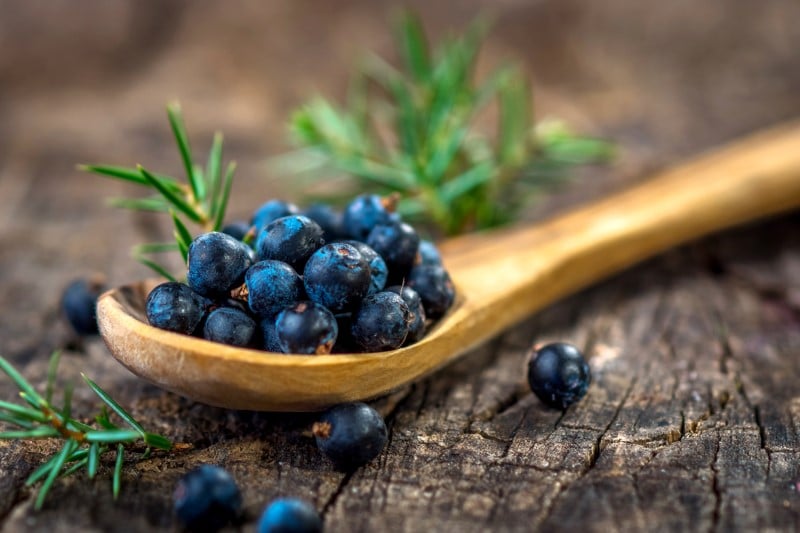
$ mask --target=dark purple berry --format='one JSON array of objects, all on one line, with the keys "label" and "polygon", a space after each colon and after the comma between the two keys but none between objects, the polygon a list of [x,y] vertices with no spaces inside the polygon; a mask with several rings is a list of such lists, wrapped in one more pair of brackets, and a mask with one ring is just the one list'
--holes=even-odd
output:
[{"label": "dark purple berry", "polygon": [[433,242],[426,240],[421,240],[419,244],[417,264],[442,266],[442,261],[441,256],[437,248]]},{"label": "dark purple berry", "polygon": [[269,260],[256,263],[246,272],[245,283],[249,307],[252,312],[262,317],[273,316],[285,308],[293,305],[304,298],[303,283],[301,278],[293,268],[287,264],[279,261]]},{"label": "dark purple berry", "polygon": [[357,249],[350,245],[343,243],[333,243],[322,247],[313,254],[306,264],[303,277],[306,292],[310,299],[326,307],[334,313],[346,312],[357,306],[367,293],[371,283],[371,277],[369,265]]},{"label": "dark purple berry", "polygon": [[356,196],[346,207],[343,214],[343,228],[347,235],[356,240],[365,241],[370,232],[377,224],[388,224],[400,218],[393,212],[396,201],[394,197],[383,198],[377,195],[365,195]]},{"label": "dark purple berry", "polygon": [[96,318],[96,306],[98,297],[106,289],[100,280],[76,279],[69,283],[63,291],[61,299],[61,309],[70,325],[78,335],[92,335],[98,333],[98,326]]},{"label": "dark purple berry", "polygon": [[271,316],[262,319],[259,323],[262,345],[263,349],[267,351],[279,353],[283,353],[277,334],[276,325],[275,321],[277,317]]},{"label": "dark purple berry", "polygon": [[426,328],[426,317],[423,304],[419,295],[415,290],[407,286],[395,285],[386,289],[387,292],[391,292],[399,294],[408,307],[409,311],[409,330],[404,345],[414,344],[424,336]]},{"label": "dark purple berry", "polygon": [[280,498],[272,502],[265,508],[258,525],[258,533],[320,533],[322,529],[322,521],[316,509],[308,502],[295,498]]},{"label": "dark purple berry", "polygon": [[352,324],[352,313],[344,313],[342,314],[335,315],[337,321],[338,329],[337,340],[334,346],[332,353],[354,353],[363,352],[363,350],[355,341],[352,336],[351,330]]},{"label": "dark purple berry", "polygon": [[195,331],[202,320],[208,307],[211,302],[193,291],[189,286],[176,282],[165,282],[155,287],[149,294],[146,301],[146,315],[150,325],[167,330],[190,335]]},{"label": "dark purple berry", "polygon": [[591,375],[589,366],[580,352],[575,346],[560,342],[546,345],[533,352],[529,363],[528,374],[528,381],[531,389],[541,401],[549,406],[560,409],[565,409],[573,403],[581,399],[586,393],[591,380]]},{"label": "dark purple berry", "polygon": [[188,258],[187,283],[196,292],[204,296],[215,298],[227,296],[231,290],[241,285],[246,271],[252,265],[252,257],[248,246],[229,235],[218,232],[210,232],[199,236],[189,245]]},{"label": "dark purple berry", "polygon": [[310,255],[324,244],[322,228],[315,222],[307,217],[300,215],[294,215],[277,219],[263,227],[257,236],[256,251],[260,260],[276,260],[285,262],[297,270],[301,271]]},{"label": "dark purple berry", "polygon": [[334,315],[324,306],[306,300],[284,310],[277,316],[275,326],[277,337],[281,349],[284,353],[321,355],[330,353],[337,339],[338,327]]},{"label": "dark purple berry", "polygon": [[415,290],[420,295],[427,318],[437,318],[443,315],[451,306],[455,297],[455,289],[447,271],[442,266],[428,265],[417,265],[411,269],[407,282],[408,286]]},{"label": "dark purple berry", "polygon": [[251,226],[255,226],[257,231],[276,219],[286,216],[295,215],[299,213],[299,208],[294,204],[280,200],[273,199],[261,205],[255,212],[251,221]]},{"label": "dark purple berry", "polygon": [[216,532],[237,517],[241,510],[242,500],[240,492],[235,481],[229,473],[220,467],[211,465],[203,465],[184,475],[179,481],[174,492],[174,503],[176,515],[188,531]]},{"label": "dark purple berry", "polygon": [[415,262],[420,240],[415,230],[408,224],[400,222],[376,225],[369,234],[366,243],[376,251],[383,258],[387,265],[392,279],[399,282],[404,279]]},{"label": "dark purple berry", "polygon": [[383,351],[399,348],[405,340],[408,334],[410,322],[410,315],[408,307],[401,296],[393,292],[384,291],[366,297],[357,310],[353,313],[351,332],[356,343],[369,352]]},{"label": "dark purple berry", "polygon": [[327,243],[346,236],[343,229],[343,217],[341,212],[337,211],[328,204],[316,203],[308,207],[302,214],[318,223],[323,230],[324,234],[323,237]]},{"label": "dark purple berry", "polygon": [[230,345],[243,347],[250,345],[256,330],[256,325],[254,320],[242,310],[230,307],[221,307],[213,311],[208,315],[204,327],[204,338],[212,341]]},{"label": "dark purple berry", "polygon": [[231,236],[240,241],[242,241],[250,229],[251,226],[245,221],[235,221],[225,225],[221,230],[221,232]]},{"label": "dark purple berry", "polygon": [[316,438],[317,446],[339,469],[346,470],[354,469],[369,462],[381,452],[387,441],[387,430],[384,420],[375,410],[366,404],[360,402],[337,405],[323,413],[319,422],[315,423],[312,430]]},{"label": "dark purple berry", "polygon": [[377,252],[364,242],[353,240],[341,241],[350,245],[357,249],[362,256],[369,264],[371,277],[371,282],[368,294],[372,294],[383,290],[387,280],[389,271],[385,261]]}]

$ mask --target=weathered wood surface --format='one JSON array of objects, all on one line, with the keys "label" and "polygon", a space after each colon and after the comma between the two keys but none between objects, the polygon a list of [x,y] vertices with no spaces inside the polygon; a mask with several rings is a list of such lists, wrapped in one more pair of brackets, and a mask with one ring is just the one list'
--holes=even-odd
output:
[{"label": "weathered wood surface", "polygon": [[[334,9],[291,3],[241,4],[238,9],[208,5],[140,8],[121,2],[89,2],[81,14],[65,3],[4,4],[0,26],[0,351],[36,382],[42,383],[50,350],[66,346],[61,378],[76,380],[84,370],[151,428],[194,448],[126,465],[122,498],[115,504],[110,497],[108,463],[94,483],[78,477],[57,484],[43,511],[35,514],[24,479],[57,445],[48,442],[0,443],[0,514],[3,531],[137,531],[172,530],[171,490],[182,473],[201,461],[222,464],[237,477],[247,504],[241,528],[250,531],[262,506],[274,496],[292,494],[309,499],[322,511],[328,531],[764,530],[796,531],[800,524],[800,218],[795,214],[732,231],[661,256],[548,309],[427,379],[375,404],[387,415],[391,441],[379,459],[350,475],[338,473],[319,455],[308,432],[313,416],[226,411],[201,405],[160,391],[134,378],[110,358],[101,340],[74,343],[58,313],[59,290],[73,277],[100,270],[116,285],[148,274],[128,257],[129,244],[167,236],[167,228],[148,217],[112,211],[101,204],[105,196],[135,192],[127,186],[76,173],[75,162],[144,163],[163,170],[179,170],[161,110],[164,99],[181,97],[197,148],[208,145],[212,129],[222,128],[243,171],[234,193],[235,214],[244,215],[254,207],[253,196],[269,197],[279,187],[263,179],[262,156],[279,148],[285,111],[316,89],[340,91],[353,51],[367,47],[388,50],[384,7],[353,1]],[[635,180],[651,169],[758,127],[800,114],[798,4],[787,1],[675,2],[648,5],[628,0],[571,2],[504,3],[485,55],[486,63],[510,53],[526,61],[536,75],[540,114],[560,114],[587,131],[614,137],[622,146],[617,168],[602,170],[530,212],[530,219]],[[526,389],[523,370],[531,343],[559,339],[575,342],[589,353],[595,380],[585,400],[563,413],[542,407]],[[423,9],[438,31],[467,19],[475,3]],[[98,404],[79,386],[74,410],[89,415]],[[0,396],[11,399],[14,390],[3,380]]]}]

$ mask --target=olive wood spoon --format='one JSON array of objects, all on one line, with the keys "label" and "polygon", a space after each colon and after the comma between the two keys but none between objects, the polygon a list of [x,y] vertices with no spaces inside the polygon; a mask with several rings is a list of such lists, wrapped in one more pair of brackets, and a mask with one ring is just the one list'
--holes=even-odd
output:
[{"label": "olive wood spoon", "polygon": [[666,249],[720,229],[800,206],[800,122],[762,132],[711,152],[624,191],[535,226],[472,235],[447,241],[440,246],[445,264],[458,291],[453,307],[420,342],[408,347],[381,353],[312,356],[288,355],[231,347],[150,327],[142,316],[146,295],[160,280],[149,280],[111,290],[98,299],[98,319],[101,333],[115,358],[135,374],[163,388],[208,404],[237,409],[280,411],[314,411],[336,403],[373,398],[414,381],[451,362],[460,355],[555,300]]}]

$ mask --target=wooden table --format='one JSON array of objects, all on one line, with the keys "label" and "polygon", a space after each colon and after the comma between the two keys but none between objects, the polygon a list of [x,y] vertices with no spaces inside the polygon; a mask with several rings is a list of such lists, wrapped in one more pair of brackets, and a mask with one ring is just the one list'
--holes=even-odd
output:
[{"label": "wooden table", "polygon": [[[213,129],[222,129],[241,170],[233,195],[233,216],[246,216],[259,202],[287,190],[279,181],[266,180],[262,157],[280,151],[286,111],[317,90],[339,96],[355,52],[368,48],[388,52],[385,5],[353,0],[330,7],[282,2],[223,5],[85,1],[79,14],[66,4],[9,4],[0,18],[0,245],[0,351],[36,384],[43,384],[50,351],[64,348],[60,379],[78,381],[82,370],[108,390],[148,428],[193,447],[125,465],[121,499],[112,501],[108,462],[93,483],[80,475],[56,484],[42,512],[33,512],[34,493],[23,481],[58,446],[57,442],[0,442],[0,523],[3,531],[172,531],[171,493],[178,478],[198,463],[219,463],[234,474],[243,492],[246,510],[240,528],[250,532],[265,502],[281,494],[307,498],[323,513],[327,531],[794,530],[800,529],[800,218],[796,213],[731,231],[668,253],[548,308],[427,379],[376,402],[390,429],[389,445],[377,460],[351,474],[337,473],[317,451],[309,432],[314,415],[234,412],[194,403],[141,382],[112,360],[101,340],[74,341],[58,311],[59,292],[72,278],[102,271],[114,285],[148,275],[129,255],[129,245],[170,236],[163,220],[106,208],[105,196],[136,193],[133,187],[76,172],[75,162],[142,163],[167,173],[180,171],[161,107],[168,98],[181,97],[196,149],[208,147]],[[800,114],[799,4],[788,1],[738,0],[722,3],[569,0],[502,4],[481,65],[492,66],[509,55],[523,61],[534,75],[539,115],[561,115],[581,130],[612,138],[621,146],[616,166],[593,171],[526,215],[531,221],[641,178],[649,171],[741,134]],[[523,372],[531,344],[563,339],[581,346],[590,357],[594,380],[586,399],[564,412],[544,408],[528,391]],[[481,3],[428,7],[416,1],[434,31],[464,23]],[[77,387],[73,411],[91,415],[98,405],[90,391]],[[12,399],[14,387],[2,380],[0,398]]]}]

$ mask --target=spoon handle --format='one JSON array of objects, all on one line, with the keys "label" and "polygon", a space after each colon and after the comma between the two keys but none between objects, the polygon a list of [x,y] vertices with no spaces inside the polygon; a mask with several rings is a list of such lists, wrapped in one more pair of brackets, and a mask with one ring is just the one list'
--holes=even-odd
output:
[{"label": "spoon handle", "polygon": [[454,281],[469,297],[465,303],[475,318],[474,327],[487,329],[481,337],[485,339],[546,305],[595,281],[674,246],[722,229],[800,206],[800,123],[793,123],[761,132],[705,154],[629,189],[535,226],[519,230],[455,239],[444,244],[443,253]]}]

